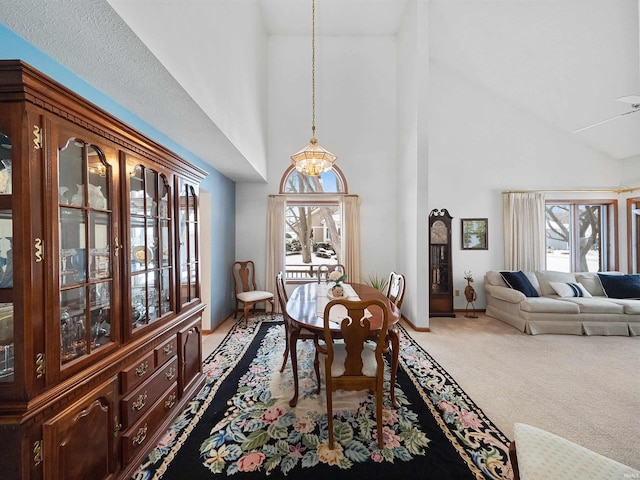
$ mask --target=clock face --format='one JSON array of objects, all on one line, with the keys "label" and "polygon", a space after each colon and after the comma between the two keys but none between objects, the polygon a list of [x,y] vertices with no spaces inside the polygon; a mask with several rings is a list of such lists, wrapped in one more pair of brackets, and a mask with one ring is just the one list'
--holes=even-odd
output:
[{"label": "clock face", "polygon": [[434,222],[431,228],[431,244],[444,244],[448,243],[448,230],[446,226],[442,221],[439,220]]}]

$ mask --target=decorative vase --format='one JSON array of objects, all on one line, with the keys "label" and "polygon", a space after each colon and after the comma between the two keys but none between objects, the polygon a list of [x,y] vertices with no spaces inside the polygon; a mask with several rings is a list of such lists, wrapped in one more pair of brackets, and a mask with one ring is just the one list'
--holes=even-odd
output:
[{"label": "decorative vase", "polygon": [[71,205],[76,206],[82,206],[84,202],[84,185],[82,184],[77,184],[77,192],[72,196],[71,201]]},{"label": "decorative vase", "polygon": [[344,290],[342,285],[335,285],[331,290],[333,297],[337,298],[345,296],[344,295]]},{"label": "decorative vase", "polygon": [[90,183],[88,187],[89,189],[89,206],[92,208],[101,209],[105,209],[107,205],[107,202],[101,190],[101,186],[95,186]]},{"label": "decorative vase", "polygon": [[62,186],[63,187],[59,187],[58,191],[59,197],[59,203],[62,204],[67,205],[69,204],[69,200],[66,195],[69,189],[68,187]]}]

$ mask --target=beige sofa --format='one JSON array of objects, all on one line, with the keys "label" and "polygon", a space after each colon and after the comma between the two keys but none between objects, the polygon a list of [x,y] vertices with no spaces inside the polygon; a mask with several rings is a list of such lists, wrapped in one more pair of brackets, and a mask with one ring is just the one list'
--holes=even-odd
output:
[{"label": "beige sofa", "polygon": [[[528,297],[520,291],[508,286],[499,271],[488,271],[485,276],[485,288],[487,300],[486,314],[509,324],[528,334],[619,335],[626,336],[640,336],[640,299],[627,299],[607,298],[598,275],[594,272],[571,273],[548,271],[523,272],[540,297]],[[552,282],[580,283],[592,297],[560,297],[555,290],[557,283],[552,287]],[[606,272],[614,274],[619,272]]]}]

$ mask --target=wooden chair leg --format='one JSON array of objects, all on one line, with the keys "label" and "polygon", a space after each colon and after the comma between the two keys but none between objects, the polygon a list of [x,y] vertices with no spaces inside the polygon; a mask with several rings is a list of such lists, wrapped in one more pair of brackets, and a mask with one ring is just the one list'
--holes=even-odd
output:
[{"label": "wooden chair leg", "polygon": [[334,439],[333,424],[332,401],[332,393],[329,387],[326,387],[327,407],[327,419],[328,433],[329,449],[334,450]]},{"label": "wooden chair leg", "polygon": [[519,472],[519,468],[517,460],[517,453],[515,440],[510,443],[509,448],[509,456],[514,474],[514,480],[520,480]]},{"label": "wooden chair leg", "polygon": [[[320,377],[319,360],[318,351],[316,348],[315,353],[314,364],[315,374],[316,372],[317,385],[316,394],[319,394],[321,389],[321,381]],[[317,343],[317,339],[313,343]]]},{"label": "wooden chair leg", "polygon": [[289,354],[289,336],[288,332],[286,332],[285,337],[285,350],[283,356],[283,362],[281,367],[280,372],[283,372],[285,368]]},{"label": "wooden chair leg", "polygon": [[249,311],[252,306],[251,304],[247,303],[245,303],[244,308],[244,320],[245,328],[248,324],[248,319]]},{"label": "wooden chair leg", "polygon": [[376,394],[376,414],[378,442],[379,447],[381,450],[384,449],[384,443],[382,419],[382,395],[379,390]]}]

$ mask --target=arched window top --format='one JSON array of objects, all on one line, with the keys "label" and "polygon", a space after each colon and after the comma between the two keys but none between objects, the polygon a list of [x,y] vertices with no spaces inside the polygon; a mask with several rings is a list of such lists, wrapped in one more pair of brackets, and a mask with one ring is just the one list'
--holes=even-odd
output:
[{"label": "arched window top", "polygon": [[316,177],[309,177],[297,171],[293,165],[290,165],[283,175],[280,184],[280,194],[315,194],[319,193],[334,194],[344,194],[348,193],[347,182],[342,172],[337,166],[333,166],[332,169]]}]

